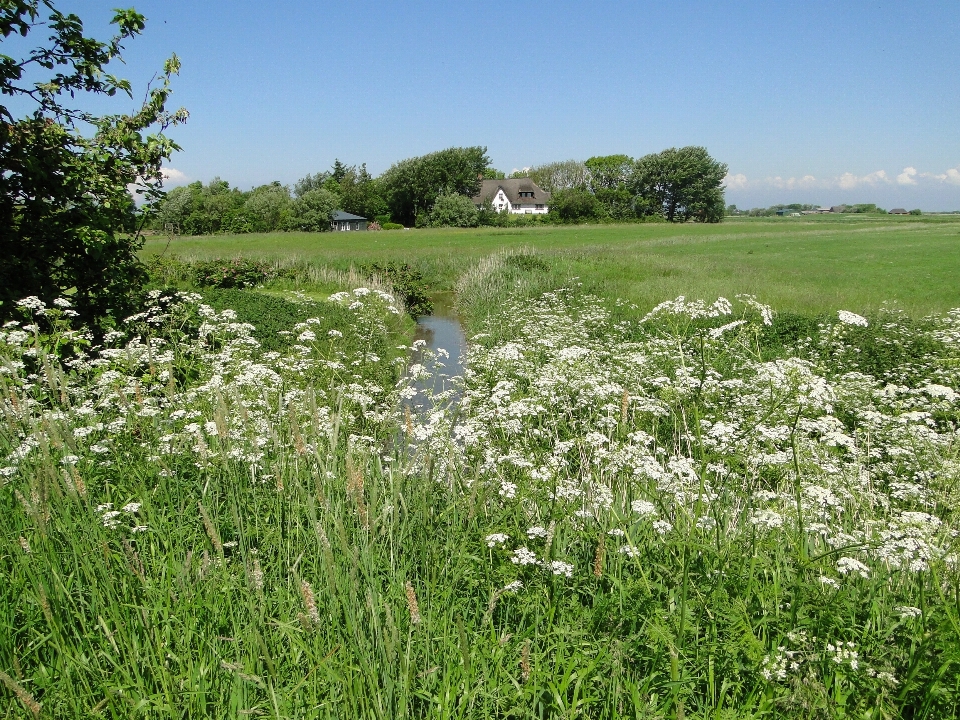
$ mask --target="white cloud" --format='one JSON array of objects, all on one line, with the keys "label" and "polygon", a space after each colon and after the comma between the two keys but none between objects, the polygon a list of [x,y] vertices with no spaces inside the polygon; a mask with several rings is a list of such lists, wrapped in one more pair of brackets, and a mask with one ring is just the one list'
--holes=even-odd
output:
[{"label": "white cloud", "polygon": [[913,167],[906,167],[901,174],[897,175],[896,180],[899,185],[916,185],[918,181],[914,178],[918,175],[918,171]]},{"label": "white cloud", "polygon": [[952,168],[941,174],[924,174],[939,181],[954,185],[960,185],[960,168]]},{"label": "white cloud", "polygon": [[182,184],[188,182],[188,177],[183,172],[171,167],[165,167],[161,169],[161,173],[165,182],[169,184]]},{"label": "white cloud", "polygon": [[739,173],[735,175],[727,174],[723,181],[726,189],[731,190],[740,190],[746,188],[748,181],[746,175]]},{"label": "white cloud", "polygon": [[767,178],[765,182],[770,185],[779,189],[786,189],[790,190],[815,188],[823,185],[823,181],[818,181],[813,175],[805,175],[801,177],[790,177],[786,179],[779,176]]},{"label": "white cloud", "polygon": [[863,176],[859,176],[848,172],[841,175],[836,181],[837,186],[842,189],[853,189],[864,184],[874,186],[881,183],[889,183],[890,179],[884,170],[879,170]]}]

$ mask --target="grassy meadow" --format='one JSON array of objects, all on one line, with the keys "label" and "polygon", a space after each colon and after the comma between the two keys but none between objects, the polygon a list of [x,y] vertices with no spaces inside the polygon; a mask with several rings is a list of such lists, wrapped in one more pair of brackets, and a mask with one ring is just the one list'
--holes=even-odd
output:
[{"label": "grassy meadow", "polygon": [[453,290],[458,278],[474,263],[496,251],[528,246],[545,258],[561,281],[576,276],[591,293],[637,304],[644,312],[663,300],[681,295],[702,298],[748,293],[784,312],[833,313],[839,308],[869,314],[891,301],[914,316],[943,311],[960,305],[960,217],[851,216],[756,219],[729,219],[719,225],[599,225],[497,229],[429,229],[362,234],[309,233],[169,238],[149,237],[143,255],[172,254],[188,258],[257,257],[286,263],[299,261],[342,269],[378,261],[401,261],[417,266],[436,290]]},{"label": "grassy meadow", "polygon": [[[22,300],[21,318],[0,328],[0,718],[623,718],[663,720],[948,718],[960,716],[960,315],[959,218],[871,218],[733,220],[717,226],[646,225],[480,230],[150,239],[143,253],[193,260],[241,256],[268,259],[287,270],[258,288],[196,288],[196,264],[171,263],[157,270],[144,310],[101,339],[70,326],[70,301]],[[453,291],[470,340],[464,374],[428,397],[424,412],[409,409],[430,371],[397,287],[356,269],[391,260],[411,264],[435,291]]]}]

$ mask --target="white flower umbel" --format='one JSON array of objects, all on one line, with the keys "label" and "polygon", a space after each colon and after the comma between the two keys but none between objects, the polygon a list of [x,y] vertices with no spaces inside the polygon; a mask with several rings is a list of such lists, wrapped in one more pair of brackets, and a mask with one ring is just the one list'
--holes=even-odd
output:
[{"label": "white flower umbel", "polygon": [[509,535],[502,533],[494,533],[486,536],[485,541],[488,547],[503,546],[509,539]]},{"label": "white flower umbel", "polygon": [[535,553],[524,546],[522,546],[514,551],[510,559],[514,564],[523,565],[536,565],[540,563]]},{"label": "white flower umbel", "polygon": [[856,574],[863,578],[870,578],[870,571],[869,567],[860,561],[854,558],[845,556],[840,558],[837,562],[836,566],[839,573],[843,575]]},{"label": "white flower umbel", "polygon": [[867,327],[869,323],[867,319],[857,314],[843,310],[838,311],[838,316],[841,323],[856,326]]}]

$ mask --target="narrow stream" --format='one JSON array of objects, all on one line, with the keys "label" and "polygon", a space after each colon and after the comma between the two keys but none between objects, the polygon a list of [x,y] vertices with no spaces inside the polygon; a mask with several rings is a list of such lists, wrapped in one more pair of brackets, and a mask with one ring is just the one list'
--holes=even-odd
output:
[{"label": "narrow stream", "polygon": [[436,396],[447,391],[453,391],[447,402],[456,403],[459,391],[453,380],[463,375],[466,350],[466,339],[455,309],[453,293],[437,293],[431,297],[434,306],[433,313],[418,318],[414,341],[421,341],[425,344],[411,355],[411,366],[421,364],[430,375],[416,379],[413,387],[419,392],[409,403],[412,410],[422,412],[432,407],[430,396]]}]

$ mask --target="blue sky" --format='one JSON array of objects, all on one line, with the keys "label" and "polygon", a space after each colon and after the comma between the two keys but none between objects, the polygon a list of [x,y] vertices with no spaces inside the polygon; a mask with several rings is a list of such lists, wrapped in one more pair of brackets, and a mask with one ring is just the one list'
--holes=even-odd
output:
[{"label": "blue sky", "polygon": [[[275,180],[287,183],[330,166],[335,158],[380,172],[397,160],[454,145],[486,145],[495,166],[505,171],[555,160],[623,152],[634,157],[673,146],[702,145],[730,168],[727,199],[743,207],[781,202],[864,202],[938,210],[960,210],[960,2],[696,2],[692,1],[503,3],[353,0],[349,2],[148,0],[134,5],[149,18],[145,35],[129,43],[121,74],[143,85],[171,51],[179,54],[184,68],[175,82],[174,107],[186,106],[192,118],[173,135],[184,149],[171,160],[171,183],[221,177],[242,188]],[[124,0],[61,0],[57,6],[78,12],[90,28],[105,32],[111,9]]]}]

